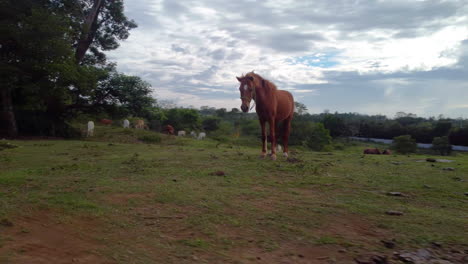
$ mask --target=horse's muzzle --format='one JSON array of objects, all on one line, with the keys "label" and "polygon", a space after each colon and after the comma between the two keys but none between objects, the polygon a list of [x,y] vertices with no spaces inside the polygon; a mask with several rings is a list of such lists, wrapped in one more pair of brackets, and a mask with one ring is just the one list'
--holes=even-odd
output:
[{"label": "horse's muzzle", "polygon": [[245,104],[242,104],[241,106],[241,110],[244,112],[248,112],[249,110],[249,106]]}]

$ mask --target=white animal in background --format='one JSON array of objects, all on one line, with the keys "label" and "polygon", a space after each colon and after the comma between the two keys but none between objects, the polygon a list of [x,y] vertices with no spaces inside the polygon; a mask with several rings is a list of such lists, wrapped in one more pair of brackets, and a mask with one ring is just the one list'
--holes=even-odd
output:
[{"label": "white animal in background", "polygon": [[182,130],[180,131],[178,131],[178,136],[186,136],[186,132]]},{"label": "white animal in background", "polygon": [[123,122],[123,128],[129,128],[130,124],[129,120],[125,119]]},{"label": "white animal in background", "polygon": [[200,132],[198,136],[198,140],[201,140],[205,138],[206,137],[206,133],[204,132]]},{"label": "white animal in background", "polygon": [[93,136],[94,134],[94,128],[95,126],[93,121],[89,121],[87,124],[87,137]]},{"label": "white animal in background", "polygon": [[197,136],[195,131],[191,131],[190,136],[194,138],[198,137]]}]

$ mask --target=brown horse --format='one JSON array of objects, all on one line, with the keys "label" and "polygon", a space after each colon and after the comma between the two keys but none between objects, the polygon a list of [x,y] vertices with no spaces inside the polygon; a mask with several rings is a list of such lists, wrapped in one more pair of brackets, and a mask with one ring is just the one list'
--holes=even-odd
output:
[{"label": "brown horse", "polygon": [[279,122],[283,122],[282,138],[283,140],[283,154],[286,158],[288,155],[288,142],[292,120],[294,112],[294,101],[293,96],[289,92],[282,90],[278,90],[276,86],[271,82],[263,78],[259,75],[253,72],[250,72],[240,77],[236,77],[240,84],[239,88],[242,102],[241,108],[243,112],[248,112],[250,107],[251,100],[254,99],[256,106],[256,110],[261,127],[262,135],[262,150],[261,157],[264,158],[267,153],[267,135],[265,126],[268,122],[270,131],[271,145],[271,159],[276,161],[276,147],[277,143],[276,128]]}]

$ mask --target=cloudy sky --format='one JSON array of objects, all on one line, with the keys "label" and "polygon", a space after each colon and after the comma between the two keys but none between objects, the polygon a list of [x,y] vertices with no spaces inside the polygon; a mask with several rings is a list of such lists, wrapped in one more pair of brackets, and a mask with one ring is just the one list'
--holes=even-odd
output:
[{"label": "cloudy sky", "polygon": [[125,0],[126,15],[139,25],[119,49],[108,53],[110,59],[117,62],[119,70],[127,74],[137,75],[152,84],[155,95],[159,100],[171,100],[180,106],[207,106],[231,108],[240,106],[238,83],[235,77],[252,70],[275,83],[279,89],[289,90],[297,101],[305,104],[311,113],[318,113],[325,110],[371,114],[384,114],[392,118],[398,110],[427,117],[440,115],[468,118],[468,0],[305,0],[301,1],[285,0],[256,1],[252,0]]}]

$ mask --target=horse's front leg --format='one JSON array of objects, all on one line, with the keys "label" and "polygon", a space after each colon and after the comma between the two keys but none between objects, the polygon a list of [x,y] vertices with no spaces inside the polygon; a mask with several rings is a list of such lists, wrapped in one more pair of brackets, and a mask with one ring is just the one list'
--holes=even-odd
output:
[{"label": "horse's front leg", "polygon": [[261,129],[262,137],[262,152],[260,158],[265,158],[267,154],[267,140],[266,127],[265,129],[266,122],[264,120],[260,120]]},{"label": "horse's front leg", "polygon": [[272,160],[276,160],[276,145],[277,139],[275,134],[275,130],[276,126],[274,118],[269,121],[270,134],[271,142],[271,158]]}]

